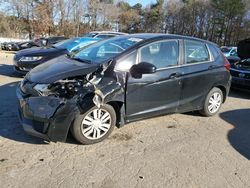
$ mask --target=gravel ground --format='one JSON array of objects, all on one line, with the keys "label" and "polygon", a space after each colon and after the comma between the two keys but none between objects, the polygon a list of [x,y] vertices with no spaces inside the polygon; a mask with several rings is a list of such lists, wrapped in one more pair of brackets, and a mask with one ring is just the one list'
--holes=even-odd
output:
[{"label": "gravel ground", "polygon": [[196,113],[178,114],[159,117],[131,123],[120,129],[115,129],[110,138],[101,143],[88,146],[79,145],[71,136],[66,143],[48,143],[26,134],[19,123],[16,113],[17,100],[15,94],[15,89],[20,79],[13,72],[11,63],[13,57],[12,53],[0,52],[0,187],[42,187],[104,187],[108,188],[129,187],[207,187],[215,188],[228,187],[244,188],[250,186],[250,94],[237,91],[231,92],[219,115],[209,118],[203,117]]}]

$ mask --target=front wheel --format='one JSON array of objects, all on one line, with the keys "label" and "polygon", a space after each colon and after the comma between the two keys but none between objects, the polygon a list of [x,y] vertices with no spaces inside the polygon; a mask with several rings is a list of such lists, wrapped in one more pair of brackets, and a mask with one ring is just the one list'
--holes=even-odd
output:
[{"label": "front wheel", "polygon": [[223,101],[223,95],[222,91],[218,88],[215,87],[210,91],[206,97],[205,102],[203,108],[200,112],[203,115],[208,117],[217,114],[220,109],[221,106]]},{"label": "front wheel", "polygon": [[73,126],[71,130],[75,139],[82,143],[83,144],[92,144],[100,142],[109,136],[113,130],[116,123],[116,114],[112,106],[105,104],[99,108],[95,106],[90,109],[85,113],[78,116],[75,120],[73,124]]}]

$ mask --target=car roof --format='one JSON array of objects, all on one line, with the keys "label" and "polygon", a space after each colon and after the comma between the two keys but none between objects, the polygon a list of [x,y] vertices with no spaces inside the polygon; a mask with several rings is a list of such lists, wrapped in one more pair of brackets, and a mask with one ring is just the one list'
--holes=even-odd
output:
[{"label": "car roof", "polygon": [[187,39],[194,40],[207,43],[218,46],[214,43],[209,41],[194,37],[180,35],[174,34],[170,34],[154,33],[139,33],[137,34],[130,34],[125,36],[127,36],[136,37],[144,39],[153,39],[151,40],[159,38],[164,39]]},{"label": "car roof", "polygon": [[127,33],[120,32],[110,31],[92,31],[88,33],[90,33],[104,34],[110,34],[123,35],[127,35]]}]

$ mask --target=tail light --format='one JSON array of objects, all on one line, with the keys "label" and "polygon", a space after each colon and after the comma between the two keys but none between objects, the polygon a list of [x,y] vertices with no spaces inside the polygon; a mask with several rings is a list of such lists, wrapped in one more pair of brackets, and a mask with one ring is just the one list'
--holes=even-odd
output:
[{"label": "tail light", "polygon": [[224,67],[229,71],[231,66],[229,62],[225,56],[224,58]]},{"label": "tail light", "polygon": [[230,71],[231,65],[228,60],[225,56],[224,53],[223,55],[221,51],[221,55],[223,56],[224,60],[224,67],[229,71]]}]

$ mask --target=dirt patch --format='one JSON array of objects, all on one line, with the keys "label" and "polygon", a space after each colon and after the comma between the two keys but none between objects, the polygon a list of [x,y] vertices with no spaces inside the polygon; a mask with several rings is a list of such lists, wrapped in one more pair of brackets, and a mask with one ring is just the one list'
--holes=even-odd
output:
[{"label": "dirt patch", "polygon": [[117,133],[113,134],[110,138],[111,139],[119,141],[127,141],[131,139],[132,139],[132,135],[128,133]]}]

